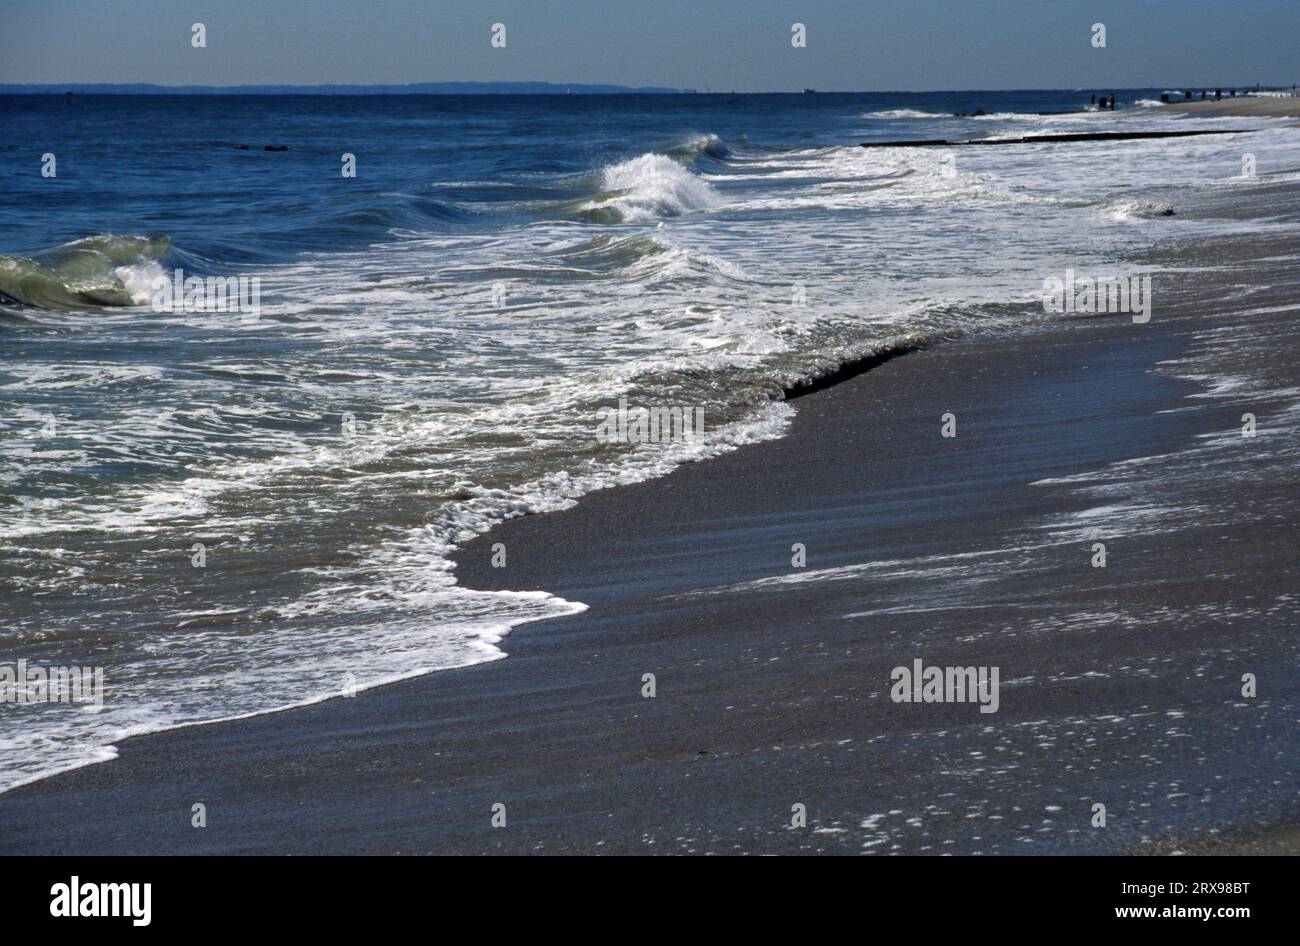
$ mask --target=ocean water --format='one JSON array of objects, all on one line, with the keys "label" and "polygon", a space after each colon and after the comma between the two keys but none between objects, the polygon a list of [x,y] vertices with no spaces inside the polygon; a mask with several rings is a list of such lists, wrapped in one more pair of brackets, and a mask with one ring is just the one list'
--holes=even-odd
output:
[{"label": "ocean water", "polygon": [[[660,475],[682,463],[780,434],[793,409],[783,393],[861,357],[974,332],[1007,332],[1043,319],[1041,283],[1068,268],[1099,275],[1134,274],[1143,249],[1269,223],[1197,215],[1203,195],[1256,183],[1242,175],[1242,154],[1255,154],[1260,181],[1300,162],[1279,121],[1189,118],[1157,111],[1158,89],[1123,92],[1120,111],[1038,115],[1088,106],[1088,92],[514,97],[0,97],[0,662],[104,668],[104,704],[0,705],[0,789],[108,757],[123,736],[301,705],[419,673],[499,659],[510,628],[585,607],[539,592],[478,592],[457,586],[446,553],[507,517],[566,507],[591,490]],[[858,142],[1195,127],[1260,129],[1253,135],[1116,143],[937,149],[860,149]],[[598,410],[626,403],[703,411],[705,435],[688,442],[610,443],[595,437]],[[180,269],[188,276],[257,278],[260,312],[156,311],[153,280]],[[344,153],[356,156],[356,178],[341,175]],[[56,158],[57,176],[42,176],[43,154]]]}]

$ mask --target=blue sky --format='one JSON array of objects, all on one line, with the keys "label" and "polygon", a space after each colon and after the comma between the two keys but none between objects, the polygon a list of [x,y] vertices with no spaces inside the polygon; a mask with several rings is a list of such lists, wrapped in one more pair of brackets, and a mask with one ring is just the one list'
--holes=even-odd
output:
[{"label": "blue sky", "polygon": [[[744,91],[851,90],[1225,86],[1300,82],[1300,0],[105,0],[0,0],[0,83],[150,82],[171,85],[390,83],[430,81],[541,81],[689,87]],[[207,27],[207,49],[192,49],[189,30],[196,21]],[[489,30],[495,21],[506,24],[506,49],[491,48]],[[1090,28],[1095,21],[1106,24],[1107,47],[1092,48]],[[807,48],[791,47],[791,23],[807,25]]]}]

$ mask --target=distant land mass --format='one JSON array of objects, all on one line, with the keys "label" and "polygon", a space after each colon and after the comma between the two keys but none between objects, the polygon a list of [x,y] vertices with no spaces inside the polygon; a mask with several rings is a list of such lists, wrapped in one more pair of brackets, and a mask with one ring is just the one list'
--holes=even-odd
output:
[{"label": "distant land mass", "polygon": [[342,84],[310,85],[168,86],[142,83],[124,84],[0,84],[0,94],[63,94],[69,92],[77,94],[159,95],[369,95],[412,94],[440,95],[623,94],[678,94],[695,90],[663,87],[634,87],[594,84],[566,84],[542,82],[438,82],[390,85],[356,85]]}]

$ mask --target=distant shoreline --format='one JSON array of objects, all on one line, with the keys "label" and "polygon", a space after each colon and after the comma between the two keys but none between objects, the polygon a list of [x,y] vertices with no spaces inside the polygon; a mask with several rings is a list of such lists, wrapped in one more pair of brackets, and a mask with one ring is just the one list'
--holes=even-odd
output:
[{"label": "distant shoreline", "polygon": [[1166,106],[1169,110],[1211,117],[1285,117],[1300,118],[1300,97],[1290,96],[1237,96],[1216,101],[1212,100],[1172,103]]},{"label": "distant shoreline", "polygon": [[603,84],[574,84],[539,82],[446,82],[431,83],[359,85],[341,84],[302,85],[170,86],[145,83],[112,84],[104,83],[76,84],[0,84],[0,95],[96,95],[308,95],[315,96],[356,95],[555,95],[578,94],[586,95],[637,94],[670,95],[691,93],[696,90],[667,87],[631,87]]},{"label": "distant shoreline", "polygon": [[[46,83],[0,84],[0,95],[91,95],[178,96],[184,95],[237,96],[294,95],[302,96],[471,95],[656,95],[757,96],[809,94],[812,90],[787,89],[741,92],[726,90],[648,86],[633,87],[608,84],[533,82],[435,82],[399,84],[238,85],[230,86],[193,85],[175,86],[146,83]],[[999,92],[1077,92],[1081,94],[1103,90],[1099,89],[1031,89],[817,90],[814,94],[826,96],[839,95],[869,96],[979,94]],[[1278,100],[1239,97],[1230,101],[1178,103],[1179,107],[1220,106],[1249,102]],[[1121,93],[1147,91],[1160,87],[1107,87],[1104,91]],[[1299,103],[1300,99],[1279,99]]]}]

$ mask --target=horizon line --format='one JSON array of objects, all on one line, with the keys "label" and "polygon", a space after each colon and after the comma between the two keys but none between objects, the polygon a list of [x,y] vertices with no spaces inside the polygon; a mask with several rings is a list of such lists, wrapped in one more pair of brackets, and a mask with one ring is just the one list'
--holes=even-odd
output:
[{"label": "horizon line", "polygon": [[[555,94],[560,95],[606,95],[629,94],[667,95],[794,95],[805,94],[852,95],[942,94],[1008,92],[1083,92],[1101,90],[1103,86],[939,89],[884,89],[868,90],[818,89],[745,91],[663,86],[630,86],[613,83],[568,83],[539,80],[484,81],[480,80],[449,80],[403,83],[317,83],[313,84],[245,83],[234,85],[193,84],[173,85],[146,82],[0,83],[0,94],[111,94],[120,89],[119,94],[143,94],[142,89],[162,95],[222,94],[227,95],[283,94],[326,95],[368,94],[375,95],[421,95],[420,89],[443,88],[440,92],[422,93],[453,95]],[[1166,88],[1172,91],[1215,88],[1272,90],[1289,86],[1257,83],[1249,85],[1167,83]],[[1105,86],[1106,91],[1149,91],[1160,86]],[[522,91],[529,88],[541,91]]]}]

